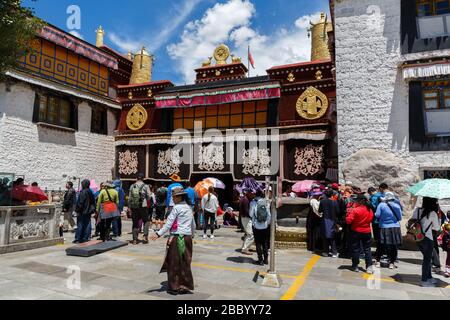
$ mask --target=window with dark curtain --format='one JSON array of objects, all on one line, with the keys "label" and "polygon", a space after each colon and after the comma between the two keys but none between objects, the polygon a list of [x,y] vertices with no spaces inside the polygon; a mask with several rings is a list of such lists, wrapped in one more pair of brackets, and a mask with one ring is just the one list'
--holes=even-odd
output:
[{"label": "window with dark curtain", "polygon": [[70,128],[76,129],[75,120],[75,109],[73,105],[69,99],[61,97],[54,95],[41,93],[37,93],[35,97],[34,115],[33,120],[34,122],[39,123],[39,122],[44,123]]},{"label": "window with dark curtain", "polygon": [[93,108],[92,106],[91,128],[91,132],[93,133],[107,135],[107,112],[106,108],[98,106],[94,106]]}]

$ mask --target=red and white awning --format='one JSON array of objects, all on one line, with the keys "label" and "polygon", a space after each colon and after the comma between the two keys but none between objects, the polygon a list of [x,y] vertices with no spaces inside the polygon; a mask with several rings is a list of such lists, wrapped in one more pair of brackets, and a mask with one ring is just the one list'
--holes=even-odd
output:
[{"label": "red and white awning", "polygon": [[214,90],[198,90],[185,93],[172,93],[159,95],[155,96],[155,100],[156,108],[183,108],[199,106],[217,105],[247,101],[258,100],[265,100],[269,99],[280,98],[281,94],[281,88],[279,83],[271,83],[267,84],[246,86],[239,86],[226,88],[222,88]]}]

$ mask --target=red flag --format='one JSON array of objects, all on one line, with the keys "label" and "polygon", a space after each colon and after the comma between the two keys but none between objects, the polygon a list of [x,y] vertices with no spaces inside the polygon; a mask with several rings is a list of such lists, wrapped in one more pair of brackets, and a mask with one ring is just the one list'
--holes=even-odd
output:
[{"label": "red flag", "polygon": [[250,51],[250,46],[248,49],[248,57],[249,61],[253,68],[254,70],[255,68],[255,63],[252,55]]}]

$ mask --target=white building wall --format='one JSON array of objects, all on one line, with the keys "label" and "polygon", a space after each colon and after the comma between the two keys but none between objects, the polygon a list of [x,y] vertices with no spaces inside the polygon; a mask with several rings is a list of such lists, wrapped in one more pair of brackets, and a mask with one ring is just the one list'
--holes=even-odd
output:
[{"label": "white building wall", "polygon": [[401,72],[398,66],[404,59],[419,58],[449,53],[448,50],[411,54],[406,57],[401,55],[400,40],[400,8],[401,0],[341,0],[335,2],[335,23],[338,121],[339,149],[339,163],[341,168],[346,160],[356,152],[365,148],[381,150],[394,153],[398,157],[406,160],[412,169],[420,173],[420,168],[428,167],[439,168],[450,167],[450,152],[409,152],[409,120],[408,84],[403,80]]},{"label": "white building wall", "polygon": [[[15,84],[11,86],[11,92],[6,92],[4,83],[0,85],[0,172],[14,173],[18,175],[25,175],[26,183],[38,182],[41,187],[53,190],[64,189],[67,178],[62,176],[94,179],[98,182],[112,179],[112,170],[115,164],[114,137],[90,133],[91,115],[91,110],[88,104],[83,101],[79,106],[79,130],[75,132],[69,132],[39,127],[32,122],[35,93],[31,87],[26,84]],[[112,122],[116,119],[107,119]]]}]

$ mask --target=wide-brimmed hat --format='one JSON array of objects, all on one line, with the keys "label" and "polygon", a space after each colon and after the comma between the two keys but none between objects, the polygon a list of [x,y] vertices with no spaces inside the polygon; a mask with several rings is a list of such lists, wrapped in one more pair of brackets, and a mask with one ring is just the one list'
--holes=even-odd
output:
[{"label": "wide-brimmed hat", "polygon": [[115,188],[115,186],[113,182],[114,181],[105,181],[107,182],[103,183],[103,187],[111,188]]},{"label": "wide-brimmed hat", "polygon": [[396,199],[395,194],[391,192],[386,192],[384,196],[384,197],[381,198],[382,201],[392,201]]},{"label": "wide-brimmed hat", "polygon": [[185,195],[187,194],[185,190],[181,187],[176,187],[172,189],[172,197],[176,196]]},{"label": "wide-brimmed hat", "polygon": [[173,175],[169,177],[172,181],[177,182],[181,182],[182,180],[177,174],[173,174]]}]

